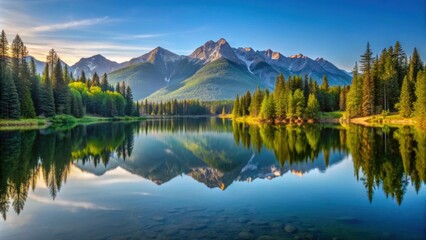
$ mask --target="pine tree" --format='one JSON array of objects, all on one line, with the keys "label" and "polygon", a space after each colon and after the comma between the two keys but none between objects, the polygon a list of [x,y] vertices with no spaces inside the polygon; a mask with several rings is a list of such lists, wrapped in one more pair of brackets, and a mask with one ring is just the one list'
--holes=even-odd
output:
[{"label": "pine tree", "polygon": [[[384,65],[384,69],[382,74],[382,78],[385,85],[385,94],[384,92],[385,97],[384,110],[389,111],[393,110],[395,105],[398,101],[400,94],[400,90],[398,82],[398,78],[396,66],[396,61],[393,56],[394,56],[394,52],[392,47],[390,47],[384,57],[385,64]],[[414,95],[414,91],[412,95]]]},{"label": "pine tree", "polygon": [[253,94],[251,102],[249,108],[250,115],[253,117],[257,117],[259,115],[261,106],[263,99],[264,95],[262,91],[259,86],[258,86],[254,93]]},{"label": "pine tree", "polygon": [[418,53],[416,48],[414,48],[413,53],[410,59],[409,66],[408,76],[408,80],[412,82],[413,85],[414,83],[415,85],[418,74],[418,72],[422,70],[423,68],[423,63]]},{"label": "pine tree", "polygon": [[418,73],[419,72],[422,70],[423,70],[423,63],[418,53],[416,48],[414,48],[412,56],[411,56],[408,68],[408,79],[411,83],[412,88],[410,89],[410,93],[413,97],[414,95],[414,100],[416,100],[416,98],[414,86],[416,85]]},{"label": "pine tree", "polygon": [[285,96],[286,88],[285,79],[283,74],[281,74],[277,77],[273,94],[273,98],[275,110],[275,115],[277,119],[282,120],[280,119],[285,119],[286,107],[286,101]]},{"label": "pine tree", "polygon": [[420,125],[425,126],[426,126],[426,70],[424,70],[419,72],[416,80],[415,89],[416,100],[414,104],[414,115],[418,120]]},{"label": "pine tree", "polygon": [[356,62],[353,71],[353,76],[352,83],[350,87],[350,89],[347,95],[346,105],[346,109],[348,118],[349,118],[361,115],[361,111],[362,93],[362,82],[358,75],[358,66]]},{"label": "pine tree", "polygon": [[128,85],[126,88],[125,101],[126,101],[125,110],[125,115],[130,116],[132,116],[134,113],[134,105],[132,91],[130,87]]},{"label": "pine tree", "polygon": [[81,82],[86,83],[87,81],[85,74],[84,70],[83,72],[82,70],[81,73],[79,80]]},{"label": "pine tree", "polygon": [[120,93],[120,84],[118,81],[115,88],[115,92]]},{"label": "pine tree", "polygon": [[46,63],[42,79],[42,90],[41,97],[42,95],[40,106],[42,110],[42,112],[46,117],[50,117],[55,115],[55,105],[53,91],[51,80],[49,75],[50,69],[49,71],[50,68],[48,63]]},{"label": "pine tree", "polygon": [[373,114],[374,112],[374,85],[372,84],[371,71],[371,64],[373,59],[372,54],[369,43],[367,43],[366,51],[365,52],[361,57],[361,69],[363,72],[364,78],[362,92],[362,115],[364,116],[368,116]]},{"label": "pine tree", "polygon": [[63,75],[61,63],[59,58],[54,69],[54,75],[52,76],[53,88],[53,92],[56,110],[56,114],[65,114],[69,113],[70,107],[70,95],[68,86],[64,80]]},{"label": "pine tree", "polygon": [[30,75],[28,65],[26,59],[28,52],[26,48],[19,35],[16,36],[12,43],[12,75],[17,89],[20,105],[20,113],[21,117],[27,118],[31,118],[35,117],[35,113],[34,106],[33,102],[31,98],[30,83]]},{"label": "pine tree", "polygon": [[411,85],[410,87],[411,82],[409,81],[407,77],[405,77],[402,85],[401,94],[399,99],[399,103],[397,104],[397,108],[399,111],[400,115],[406,118],[408,118],[412,116],[412,109],[413,97],[410,93]]},{"label": "pine tree", "polygon": [[122,81],[120,88],[120,93],[125,99],[126,97],[126,86],[124,81]]},{"label": "pine tree", "polygon": [[91,84],[92,88],[94,86],[100,86],[100,80],[98,74],[95,72],[92,79]]},{"label": "pine tree", "polygon": [[304,112],[305,108],[305,101],[303,93],[304,92],[300,89],[296,89],[293,95],[293,99],[295,108],[295,114],[294,116],[299,118],[303,117]]},{"label": "pine tree", "polygon": [[[57,54],[55,50],[53,49],[51,49],[46,59],[46,63],[48,63],[49,69],[49,75],[52,79],[51,80],[53,81],[54,72],[56,64],[59,62],[59,59]],[[53,85],[56,83],[52,82],[52,86]]]},{"label": "pine tree", "polygon": [[308,102],[307,105],[305,113],[306,113],[306,117],[309,119],[318,119],[319,117],[319,113],[320,107],[319,103],[314,94],[309,94]]},{"label": "pine tree", "polygon": [[322,79],[322,83],[320,89],[325,91],[326,92],[330,91],[329,90],[329,86],[328,79],[326,75],[324,75]]},{"label": "pine tree", "polygon": [[303,88],[303,92],[306,100],[307,98],[308,100],[309,94],[309,79],[307,74],[305,74],[304,77]]},{"label": "pine tree", "polygon": [[70,104],[71,108],[71,114],[75,117],[79,118],[83,117],[84,114],[83,109],[83,105],[82,98],[80,92],[74,89],[72,89],[70,90],[71,98]]},{"label": "pine tree", "polygon": [[41,89],[39,77],[37,75],[36,68],[34,60],[34,58],[31,58],[30,63],[30,76],[31,86],[31,90],[32,102],[33,100],[35,110],[37,115],[40,115],[42,111],[41,108],[40,104],[41,104],[40,100],[41,98]]},{"label": "pine tree", "polygon": [[273,95],[269,94],[270,95],[266,95],[263,100],[261,105],[260,116],[262,119],[269,120],[274,120],[275,110],[274,102],[274,98]]},{"label": "pine tree", "polygon": [[287,108],[286,115],[288,119],[293,119],[295,117],[296,103],[294,100],[292,91],[289,91],[287,94]]},{"label": "pine tree", "polygon": [[233,117],[236,118],[240,117],[240,104],[239,95],[237,94],[236,98],[233,105]]},{"label": "pine tree", "polygon": [[103,92],[106,92],[108,90],[109,84],[107,79],[107,75],[105,72],[102,77],[101,84],[101,88]]},{"label": "pine tree", "polygon": [[2,96],[4,99],[3,104],[2,114],[2,118],[19,119],[20,117],[20,105],[18,93],[13,80],[9,71],[6,71],[4,85],[5,86],[3,90],[4,90]]},{"label": "pine tree", "polygon": [[398,40],[395,44],[394,49],[394,57],[396,65],[397,76],[399,88],[401,88],[402,87],[403,79],[406,74],[407,70],[406,56],[405,52],[402,47],[399,41]]},{"label": "pine tree", "polygon": [[138,100],[136,103],[134,116],[139,117],[140,115],[140,106]]},{"label": "pine tree", "polygon": [[[343,87],[339,93],[339,110],[341,111],[345,111],[346,105],[346,89],[344,86],[344,89]],[[308,100],[309,102],[309,99]]]},{"label": "pine tree", "polygon": [[70,82],[70,78],[68,70],[68,67],[65,63],[63,70],[63,79],[66,85],[68,85]]},{"label": "pine tree", "polygon": [[9,47],[6,35],[2,29],[0,40],[0,118],[5,118],[18,119],[20,116],[20,108],[19,99],[15,83],[12,78],[10,72],[8,52],[9,52]]}]

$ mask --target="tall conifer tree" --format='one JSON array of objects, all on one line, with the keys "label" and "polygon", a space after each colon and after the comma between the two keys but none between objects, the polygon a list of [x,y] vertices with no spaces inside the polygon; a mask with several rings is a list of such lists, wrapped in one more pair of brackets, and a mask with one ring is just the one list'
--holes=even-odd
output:
[{"label": "tall conifer tree", "polygon": [[364,116],[368,116],[373,114],[374,112],[374,87],[372,83],[371,72],[371,68],[372,60],[373,60],[371,48],[369,43],[367,43],[366,51],[364,53],[361,57],[360,64],[361,62],[361,69],[363,73],[363,78],[364,78],[363,82],[362,95],[362,115]]}]

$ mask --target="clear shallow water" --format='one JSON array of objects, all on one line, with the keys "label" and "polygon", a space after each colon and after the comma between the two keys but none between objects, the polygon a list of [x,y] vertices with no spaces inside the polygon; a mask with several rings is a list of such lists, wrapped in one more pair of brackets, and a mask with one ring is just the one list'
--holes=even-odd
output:
[{"label": "clear shallow water", "polygon": [[[0,210],[5,220],[0,221],[0,239],[298,239],[424,239],[426,235],[426,192],[424,188],[426,173],[426,134],[409,128],[393,129],[376,129],[353,126],[347,128],[311,126],[297,127],[248,126],[214,118],[183,118],[148,121],[128,124],[112,123],[81,126],[65,130],[54,130],[1,132],[0,164]],[[292,234],[284,230],[285,225],[297,228]]]}]

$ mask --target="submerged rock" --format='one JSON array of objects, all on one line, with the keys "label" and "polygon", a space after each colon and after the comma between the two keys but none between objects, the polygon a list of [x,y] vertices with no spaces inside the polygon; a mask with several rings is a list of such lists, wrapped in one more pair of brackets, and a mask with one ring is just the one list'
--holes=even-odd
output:
[{"label": "submerged rock", "polygon": [[273,237],[268,235],[263,235],[261,236],[260,236],[256,239],[259,240],[272,240],[277,239]]},{"label": "submerged rock", "polygon": [[288,224],[284,227],[284,230],[288,233],[294,233],[298,230],[297,229],[295,226]]},{"label": "submerged rock", "polygon": [[247,240],[255,238],[253,237],[255,236],[251,233],[247,231],[243,231],[239,233],[238,238],[240,239]]}]

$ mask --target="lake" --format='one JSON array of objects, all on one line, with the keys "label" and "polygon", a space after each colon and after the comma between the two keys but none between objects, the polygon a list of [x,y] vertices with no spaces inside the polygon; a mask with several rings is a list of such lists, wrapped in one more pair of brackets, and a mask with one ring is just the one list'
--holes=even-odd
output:
[{"label": "lake", "polygon": [[0,223],[0,239],[263,239],[426,239],[426,134],[409,127],[397,128],[369,128],[358,126],[319,125],[289,126],[251,126],[217,118],[168,118],[129,123],[104,123],[70,128],[0,132],[0,212],[3,218]]}]

